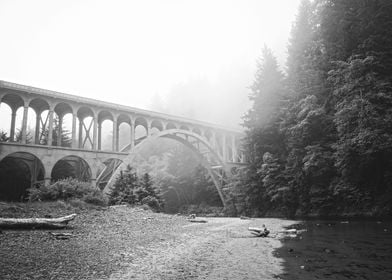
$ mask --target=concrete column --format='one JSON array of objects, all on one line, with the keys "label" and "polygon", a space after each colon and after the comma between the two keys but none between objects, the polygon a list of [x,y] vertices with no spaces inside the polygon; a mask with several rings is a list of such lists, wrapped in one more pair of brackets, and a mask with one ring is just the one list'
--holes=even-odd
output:
[{"label": "concrete column", "polygon": [[28,110],[29,106],[24,106],[23,116],[22,125],[22,144],[26,144],[27,132],[27,126]]},{"label": "concrete column", "polygon": [[51,179],[50,177],[45,177],[44,180],[44,186],[47,187],[50,185]]},{"label": "concrete column", "polygon": [[57,134],[57,146],[61,146],[62,144],[62,140],[61,142],[62,136],[61,138],[62,132],[63,116],[60,116],[59,114],[59,120]]},{"label": "concrete column", "polygon": [[233,162],[237,162],[237,153],[236,140],[235,142],[236,138],[235,135],[232,135],[232,155],[233,159],[232,160]]},{"label": "concrete column", "polygon": [[76,121],[77,117],[76,113],[73,113],[72,116],[72,148],[77,148],[76,129]]},{"label": "concrete column", "polygon": [[48,132],[49,130],[48,135],[48,141],[47,145],[50,146],[52,146],[53,136],[53,126],[54,112],[53,110],[49,110],[49,125]]},{"label": "concrete column", "polygon": [[82,139],[83,135],[83,119],[79,119],[79,140],[78,138],[79,144],[79,148],[83,148],[83,137]]},{"label": "concrete column", "polygon": [[98,123],[98,150],[101,150],[102,149],[101,145],[102,146],[101,144],[102,140],[102,123]]},{"label": "concrete column", "polygon": [[130,132],[131,147],[131,151],[134,148],[135,144],[135,124],[134,120],[131,120],[130,126],[131,132],[130,130],[131,134]]},{"label": "concrete column", "polygon": [[151,136],[151,126],[152,120],[147,120],[147,137]]},{"label": "concrete column", "polygon": [[97,150],[97,142],[98,126],[98,119],[96,115],[94,115],[93,120],[94,124],[93,122],[93,145],[92,149],[95,150]]},{"label": "concrete column", "polygon": [[96,185],[97,179],[95,178],[91,178],[90,181],[90,185],[91,183],[92,187],[96,188],[98,186]]},{"label": "concrete column", "polygon": [[113,121],[113,127],[112,144],[112,151],[116,152],[118,149],[118,128],[117,121],[115,118]]},{"label": "concrete column", "polygon": [[11,142],[15,140],[15,129],[16,113],[16,109],[12,108],[11,119],[10,136],[10,140]]},{"label": "concrete column", "polygon": [[35,144],[39,144],[40,128],[40,122],[41,116],[41,112],[39,111],[40,112],[36,112],[36,116],[35,133],[35,137],[34,142]]},{"label": "concrete column", "polygon": [[116,137],[116,151],[119,151],[119,140],[120,140],[119,138],[120,128],[117,122]]}]

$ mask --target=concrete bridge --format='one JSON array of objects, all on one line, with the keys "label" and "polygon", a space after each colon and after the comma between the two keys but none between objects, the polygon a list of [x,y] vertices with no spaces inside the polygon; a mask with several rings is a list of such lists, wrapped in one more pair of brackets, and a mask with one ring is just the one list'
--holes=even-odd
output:
[{"label": "concrete bridge", "polygon": [[[65,176],[88,181],[104,190],[111,184],[121,166],[131,162],[138,151],[142,146],[159,138],[170,138],[187,146],[199,157],[200,161],[208,170],[225,205],[225,198],[222,190],[225,178],[230,175],[232,168],[245,164],[245,159],[241,149],[241,139],[243,135],[240,131],[204,122],[96,100],[4,81],[0,81],[0,102],[8,105],[11,112],[11,121],[7,125],[0,120],[2,126],[9,125],[9,136],[0,140],[0,188],[10,187],[1,182],[2,178],[9,176],[6,169],[11,165],[19,167],[30,175],[29,186],[39,183],[43,183],[47,185],[52,181]],[[108,120],[112,123],[111,150],[102,150],[102,123]],[[63,141],[62,136],[64,125],[63,120],[68,114],[71,124],[70,139]],[[127,143],[121,147],[119,141],[120,130],[128,130]],[[17,110],[23,109],[23,117],[20,131],[16,131]],[[144,128],[145,134],[138,138],[136,131],[139,127]],[[32,136],[27,126],[32,121],[35,125]]]}]

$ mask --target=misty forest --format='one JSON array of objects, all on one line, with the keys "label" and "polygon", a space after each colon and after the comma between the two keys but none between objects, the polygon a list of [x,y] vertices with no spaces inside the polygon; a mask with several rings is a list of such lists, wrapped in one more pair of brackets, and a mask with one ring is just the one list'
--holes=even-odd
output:
[{"label": "misty forest", "polygon": [[258,215],[306,216],[391,216],[392,206],[392,20],[392,6],[390,1],[302,1],[290,36],[287,65],[278,65],[272,50],[264,46],[250,94],[253,105],[244,118],[244,125],[246,129],[246,150],[250,161],[249,166],[233,186],[245,199],[246,211]]}]

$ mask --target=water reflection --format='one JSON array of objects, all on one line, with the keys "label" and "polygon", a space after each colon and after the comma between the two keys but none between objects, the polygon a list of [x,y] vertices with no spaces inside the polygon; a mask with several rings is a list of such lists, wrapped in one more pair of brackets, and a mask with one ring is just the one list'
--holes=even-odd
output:
[{"label": "water reflection", "polygon": [[285,268],[284,272],[275,278],[280,279],[384,279],[392,279],[392,222],[360,222],[356,221],[352,222],[339,222],[309,221],[295,226],[298,228],[307,230],[293,238],[286,238],[282,240],[284,246],[275,251],[276,257],[283,258]]}]

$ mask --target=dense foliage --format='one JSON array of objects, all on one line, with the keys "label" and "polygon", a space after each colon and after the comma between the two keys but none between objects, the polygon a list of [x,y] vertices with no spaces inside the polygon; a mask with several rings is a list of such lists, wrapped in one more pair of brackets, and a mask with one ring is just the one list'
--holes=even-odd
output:
[{"label": "dense foliage", "polygon": [[121,171],[109,193],[109,204],[113,205],[118,204],[126,203],[131,205],[140,204],[148,205],[153,209],[158,211],[163,207],[158,190],[154,186],[151,178],[149,174],[145,173],[143,177],[139,178],[136,172],[128,165],[125,169]]},{"label": "dense foliage", "polygon": [[341,216],[345,215],[390,216],[392,212],[392,19],[392,4],[387,0],[364,1],[360,0],[317,0],[313,1],[303,0],[292,31],[288,49],[287,72],[283,75],[271,51],[265,46],[250,94],[253,106],[245,117],[244,124],[247,129],[246,148],[250,162],[245,178],[248,209],[259,215],[310,216]]},{"label": "dense foliage", "polygon": [[107,204],[107,200],[103,193],[98,189],[92,186],[90,183],[78,181],[77,179],[72,178],[68,178],[57,181],[49,186],[41,186],[33,187],[28,189],[28,197],[29,201],[54,201],[61,200],[66,201],[78,199],[87,203],[103,206]]}]

